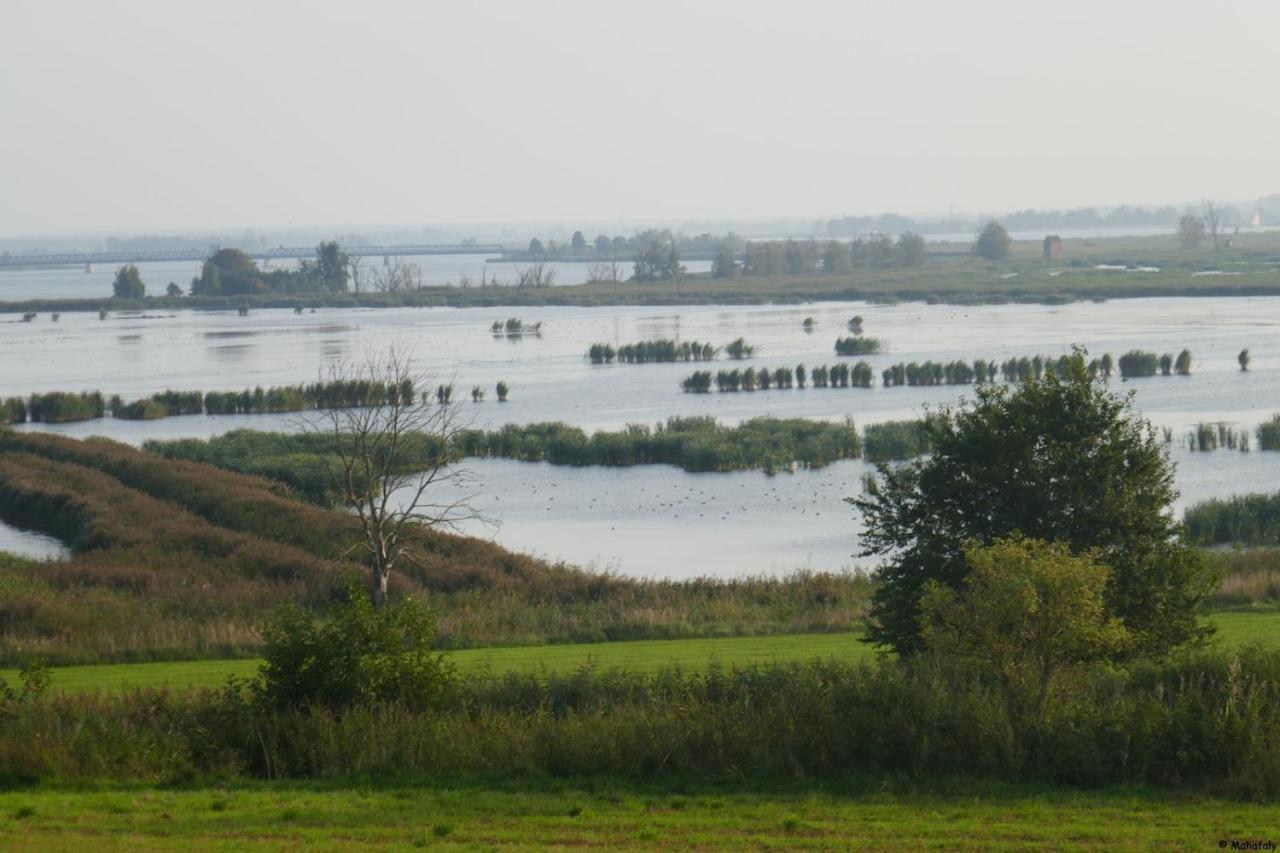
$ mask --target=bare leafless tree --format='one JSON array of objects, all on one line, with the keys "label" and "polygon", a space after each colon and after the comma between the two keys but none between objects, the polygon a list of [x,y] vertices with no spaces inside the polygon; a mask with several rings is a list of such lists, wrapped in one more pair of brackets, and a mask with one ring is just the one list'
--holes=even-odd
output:
[{"label": "bare leafless tree", "polygon": [[363,258],[358,255],[349,255],[347,261],[352,285],[354,293],[358,295],[362,292],[362,283],[361,279]]},{"label": "bare leafless tree", "polygon": [[601,262],[597,262],[587,265],[587,279],[588,283],[601,283],[614,281],[614,268],[610,264]]},{"label": "bare leafless tree", "polygon": [[381,292],[401,292],[421,289],[424,285],[424,279],[422,269],[419,264],[406,261],[401,258],[394,258],[380,270],[375,267],[372,271],[373,288]]},{"label": "bare leafless tree", "polygon": [[553,286],[556,273],[555,269],[548,266],[545,262],[538,261],[526,268],[516,268],[516,287],[521,288],[541,288]]},{"label": "bare leafless tree", "polygon": [[410,355],[392,350],[384,355],[371,354],[362,361],[333,364],[322,377],[323,382],[366,383],[374,390],[385,389],[384,404],[327,409],[307,416],[301,424],[303,430],[323,437],[327,452],[321,457],[337,499],[358,518],[359,537],[346,554],[364,553],[371,570],[371,597],[376,608],[385,605],[390,574],[402,563],[420,565],[421,527],[453,529],[466,522],[492,523],[475,507],[474,474],[459,464],[458,438],[471,425],[463,417],[460,403],[433,393],[435,378],[414,368]]},{"label": "bare leafless tree", "polygon": [[1206,199],[1201,206],[1201,217],[1215,250],[1220,251],[1222,247],[1222,230],[1224,223],[1224,210],[1211,201]]}]

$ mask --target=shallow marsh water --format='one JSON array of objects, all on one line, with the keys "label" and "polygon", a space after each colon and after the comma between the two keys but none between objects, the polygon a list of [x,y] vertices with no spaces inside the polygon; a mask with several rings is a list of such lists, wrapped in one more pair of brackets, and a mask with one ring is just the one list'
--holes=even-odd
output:
[{"label": "shallow marsh water", "polygon": [[[301,315],[283,309],[250,313],[158,312],[156,317],[65,313],[56,324],[45,314],[30,323],[0,321],[0,397],[51,390],[98,389],[130,399],[167,388],[216,390],[313,381],[325,364],[393,346],[412,352],[419,365],[455,382],[461,398],[476,384],[488,390],[488,401],[464,406],[479,427],[559,419],[592,430],[660,420],[670,415],[713,415],[728,423],[759,415],[853,419],[860,424],[918,416],[922,406],[955,403],[972,388],[816,389],[704,395],[682,394],[678,381],[700,365],[589,365],[582,356],[592,342],[627,343],[660,336],[724,344],[741,335],[759,348],[748,362],[715,361],[710,368],[834,364],[833,344],[853,314],[863,315],[865,333],[885,339],[889,351],[868,358],[877,372],[895,362],[1063,353],[1075,342],[1116,357],[1132,347],[1174,353],[1187,346],[1196,360],[1191,377],[1155,377],[1114,385],[1134,392],[1137,407],[1157,425],[1173,429],[1181,504],[1217,495],[1276,489],[1280,473],[1278,453],[1189,452],[1178,444],[1198,421],[1225,421],[1250,430],[1280,407],[1280,298],[1168,298],[1050,306],[827,303],[790,306],[723,306],[586,308],[324,309]],[[690,474],[663,465],[628,469],[573,468],[492,460],[473,463],[483,509],[503,522],[494,536],[505,545],[558,559],[650,576],[730,575],[855,565],[857,527],[842,497],[855,493],[869,467],[858,461],[768,478],[764,473]],[[233,428],[286,429],[297,416],[176,417],[147,423],[103,420],[45,428],[76,436],[105,435],[135,444],[150,438],[215,435]],[[493,337],[488,327],[512,315],[543,324],[541,336]],[[493,401],[493,384],[501,378],[513,386],[509,403]],[[1254,359],[1249,373],[1239,371],[1235,355],[1248,346]],[[812,333],[801,326],[807,316],[817,321]]]}]

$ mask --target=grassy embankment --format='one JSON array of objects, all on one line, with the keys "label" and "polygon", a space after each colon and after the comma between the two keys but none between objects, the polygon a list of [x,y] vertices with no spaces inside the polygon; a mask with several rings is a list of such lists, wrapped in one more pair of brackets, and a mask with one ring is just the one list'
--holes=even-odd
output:
[{"label": "grassy embankment", "polygon": [[[71,559],[47,563],[0,556],[0,663],[12,663],[26,655],[43,655],[55,664],[253,656],[261,645],[260,627],[270,611],[287,602],[322,608],[334,599],[347,563],[341,557],[356,539],[351,516],[302,502],[284,484],[191,462],[169,460],[102,439],[78,441],[50,435],[0,432],[0,519],[61,538],[74,549]],[[395,575],[393,592],[428,596],[440,614],[440,644],[452,648],[619,640],[847,631],[859,626],[870,589],[867,579],[851,574],[799,574],[786,578],[673,581],[637,580],[545,563],[475,539],[424,530],[414,533],[421,558]]]},{"label": "grassy embankment", "polygon": [[754,789],[695,781],[646,785],[606,780],[579,781],[459,780],[432,785],[393,780],[272,783],[243,781],[211,787],[96,786],[91,789],[46,787],[0,793],[0,844],[13,848],[50,850],[95,848],[237,850],[296,848],[333,849],[385,848],[544,849],[549,848],[666,849],[849,848],[868,849],[1217,849],[1220,840],[1275,838],[1276,806],[1130,788],[1085,792],[961,781],[919,789],[885,780],[818,786],[798,782]]},{"label": "grassy embankment", "polygon": [[[1280,237],[1275,232],[1240,236],[1240,246],[1216,252],[1210,249],[1182,250],[1173,236],[1067,239],[1063,261],[1042,261],[1039,241],[1016,241],[1010,259],[994,264],[971,257],[963,246],[935,244],[925,265],[909,268],[861,269],[848,273],[714,279],[707,274],[682,277],[681,282],[601,283],[544,288],[489,287],[485,288],[433,287],[407,293],[328,294],[319,296],[151,297],[140,301],[108,299],[45,299],[0,303],[0,313],[178,309],[235,310],[242,306],[291,308],[324,307],[450,306],[455,307],[659,304],[743,304],[843,300],[933,300],[956,303],[1014,301],[1045,302],[1152,296],[1280,295],[1280,275],[1273,269],[1280,258]],[[1124,267],[1158,266],[1159,272],[1094,269],[1101,264]],[[1195,275],[1207,271],[1224,271],[1232,275]]]}]

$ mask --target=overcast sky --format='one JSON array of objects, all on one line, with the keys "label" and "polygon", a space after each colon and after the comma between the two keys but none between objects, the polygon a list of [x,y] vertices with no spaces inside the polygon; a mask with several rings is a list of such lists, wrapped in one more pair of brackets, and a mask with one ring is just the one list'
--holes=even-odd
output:
[{"label": "overcast sky", "polygon": [[1280,190],[1280,70],[1276,58],[1280,1],[1263,2],[982,2],[569,2],[268,2],[73,2],[0,0],[0,234],[84,230],[158,230],[258,226],[842,215],[888,211],[911,213],[1182,201],[1207,196],[1237,201]]}]

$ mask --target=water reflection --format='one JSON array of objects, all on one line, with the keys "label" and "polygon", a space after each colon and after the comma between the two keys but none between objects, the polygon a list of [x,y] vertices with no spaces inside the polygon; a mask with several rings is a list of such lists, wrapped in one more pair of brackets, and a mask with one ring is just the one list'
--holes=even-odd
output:
[{"label": "water reflection", "polygon": [[32,531],[24,530],[8,524],[0,519],[0,551],[28,558],[54,560],[68,558],[71,553],[70,549],[58,540],[52,537]]}]

